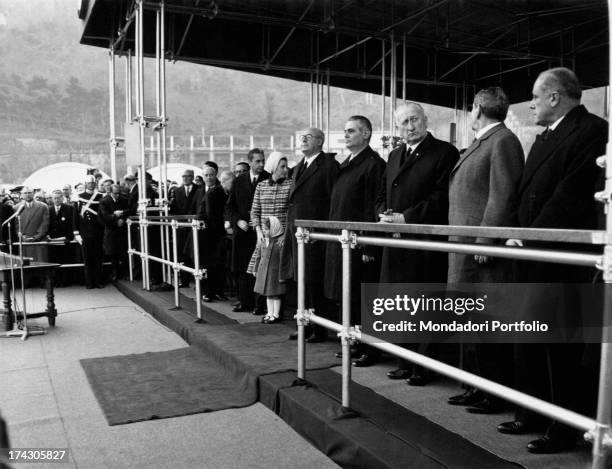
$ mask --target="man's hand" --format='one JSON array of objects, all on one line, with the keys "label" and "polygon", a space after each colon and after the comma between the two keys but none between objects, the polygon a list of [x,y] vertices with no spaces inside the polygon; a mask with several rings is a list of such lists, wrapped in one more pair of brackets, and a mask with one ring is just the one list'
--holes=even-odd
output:
[{"label": "man's hand", "polygon": [[81,245],[83,244],[83,240],[80,234],[76,234],[74,238],[77,243]]},{"label": "man's hand", "polygon": [[508,239],[505,244],[506,246],[513,247],[523,247],[523,243],[521,240],[517,239]]},{"label": "man's hand", "polygon": [[362,254],[362,262],[366,264],[373,262],[375,260],[374,256],[370,256],[365,254]]},{"label": "man's hand", "polygon": [[387,213],[379,214],[380,222],[389,223],[405,223],[405,219],[403,214],[398,212],[393,212],[391,213]]},{"label": "man's hand", "polygon": [[474,258],[477,263],[482,265],[488,263],[490,259],[488,256],[478,255],[474,255]]},{"label": "man's hand", "polygon": [[244,220],[238,220],[236,224],[242,230],[246,232],[248,229],[248,223]]}]

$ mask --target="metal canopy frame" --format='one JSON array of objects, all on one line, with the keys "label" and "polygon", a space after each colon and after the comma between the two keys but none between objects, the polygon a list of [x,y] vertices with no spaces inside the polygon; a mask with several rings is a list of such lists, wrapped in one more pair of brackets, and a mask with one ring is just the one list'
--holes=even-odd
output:
[{"label": "metal canopy frame", "polygon": [[[406,86],[406,99],[453,107],[456,91],[469,84],[470,89],[497,84],[503,85],[513,103],[530,99],[531,86],[537,73],[551,66],[571,65],[587,87],[607,85],[608,63],[597,59],[607,52],[608,40],[593,41],[593,31],[598,36],[608,31],[606,0],[595,0],[577,4],[568,0],[533,0],[528,2],[471,0],[416,0],[409,2],[398,0],[297,0],[290,2],[279,0],[165,0],[167,45],[166,58],[241,70],[306,81],[319,70],[329,76],[331,85],[379,94],[381,79],[387,82],[385,94],[390,97],[394,89]],[[112,43],[118,56],[135,49],[133,39],[135,0],[97,0],[91,2],[85,19],[81,43],[104,47]],[[395,71],[407,69],[405,74],[383,73],[383,65],[390,71],[395,41],[402,42],[402,54],[395,54]],[[144,0],[145,17],[154,15],[161,0]],[[153,41],[145,37],[144,55],[154,57]],[[387,57],[381,60],[379,40],[386,43]],[[144,34],[152,37],[151,29]]]}]

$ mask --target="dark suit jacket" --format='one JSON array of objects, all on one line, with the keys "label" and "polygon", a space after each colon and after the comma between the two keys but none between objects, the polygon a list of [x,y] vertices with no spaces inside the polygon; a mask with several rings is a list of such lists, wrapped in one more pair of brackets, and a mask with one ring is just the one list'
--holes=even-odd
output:
[{"label": "dark suit jacket", "polygon": [[24,236],[34,238],[33,241],[40,241],[47,234],[49,222],[49,211],[48,207],[45,203],[34,200],[30,208],[24,208],[20,215],[21,223],[21,230]]},{"label": "dark suit jacket", "polygon": [[[13,207],[4,202],[0,204],[0,225],[6,221],[9,217],[13,215],[14,211]],[[0,232],[0,242],[4,243],[8,243],[9,239],[9,229],[8,225],[4,225]],[[13,242],[17,241],[16,221],[13,219],[10,224],[11,228],[11,235],[10,237]],[[8,252],[8,245],[6,248],[2,248],[2,250]]]},{"label": "dark suit jacket", "polygon": [[74,238],[73,231],[74,221],[73,223],[74,211],[74,206],[68,204],[62,203],[59,210],[59,214],[56,215],[55,207],[51,206],[49,209],[49,227],[47,235],[51,238],[65,237],[69,241]]},{"label": "dark suit jacket", "polygon": [[[281,269],[280,276],[281,280],[292,279],[297,280],[297,241],[295,237],[296,229],[294,223],[296,219],[327,220],[329,216],[331,193],[340,167],[333,154],[328,154],[321,152],[296,181],[291,190],[288,200],[287,227],[285,233],[285,239],[281,253]],[[307,243],[305,252],[307,261],[305,274],[307,283],[319,283],[323,282],[325,255],[325,248],[324,243]],[[295,167],[292,174],[298,175],[304,162],[303,158]]]},{"label": "dark suit jacket", "polygon": [[94,198],[94,200],[89,206],[90,211],[85,211],[82,215],[81,210],[87,205],[87,201],[94,195],[83,191],[83,193],[79,194],[79,199],[74,218],[74,225],[75,231],[78,231],[83,238],[103,238],[104,226],[99,211],[99,203],[103,197],[102,193],[97,193]]},{"label": "dark suit jacket", "polygon": [[198,199],[196,203],[197,218],[204,221],[206,228],[199,232],[199,242],[200,258],[202,267],[208,267],[220,265],[225,261],[224,256],[221,255],[221,246],[225,234],[224,223],[224,211],[227,195],[221,186],[218,182],[207,191],[204,186],[198,193]]},{"label": "dark suit jacket", "polygon": [[176,187],[173,193],[174,196],[170,203],[170,215],[195,215],[196,211],[196,202],[198,198],[198,193],[199,187],[193,183],[188,198],[185,193],[185,186],[183,185]]},{"label": "dark suit jacket", "polygon": [[[331,192],[329,219],[335,221],[378,222],[375,200],[379,192],[386,163],[369,145],[349,163],[348,158],[340,165],[339,174]],[[326,243],[325,274],[324,289],[326,297],[337,301],[341,301],[342,287],[342,255],[340,243]],[[352,249],[352,298],[360,298],[360,281],[378,282],[378,275],[373,278],[364,278],[365,272],[372,269],[365,269],[361,258],[364,251],[360,249]],[[368,253],[375,254],[369,246]]]},{"label": "dark suit jacket", "polygon": [[[235,179],[226,204],[226,214],[231,224],[233,241],[232,246],[232,272],[246,272],[251,256],[255,248],[256,242],[256,233],[250,225],[248,231],[244,231],[237,226],[239,219],[250,223],[250,213],[256,186],[251,181],[251,176],[250,171],[242,174]],[[262,171],[258,178],[258,182],[266,180],[271,176],[268,172]]]},{"label": "dark suit jacket", "polygon": [[[519,139],[502,123],[490,129],[464,152],[451,172],[449,186],[449,225],[484,226],[516,226],[517,222],[515,218],[518,186],[524,166],[524,154]],[[489,263],[481,265],[475,262],[473,255],[449,253],[448,282],[497,282],[512,281],[511,268],[508,262],[502,259],[489,259]],[[474,238],[454,236],[448,240],[457,242],[474,242]],[[484,238],[476,241],[483,243],[494,243]]]},{"label": "dark suit jacket", "polygon": [[[450,172],[458,160],[458,150],[449,143],[436,139],[429,132],[408,160],[400,166],[401,157],[406,150],[406,145],[402,144],[390,153],[389,158],[377,202],[377,210],[379,214],[389,209],[403,214],[406,223],[423,224],[440,224],[444,225],[448,223],[448,180]],[[447,275],[447,254],[403,249],[383,248],[380,282],[445,282]]]},{"label": "dark suit jacket", "polygon": [[[127,216],[127,199],[123,197],[118,197],[117,201],[114,201],[111,195],[105,195],[100,202],[100,216],[104,224],[104,250],[106,254],[111,256],[118,255],[126,249],[127,239],[127,226],[125,223]],[[118,210],[124,211],[123,215],[117,216],[113,213]]]}]

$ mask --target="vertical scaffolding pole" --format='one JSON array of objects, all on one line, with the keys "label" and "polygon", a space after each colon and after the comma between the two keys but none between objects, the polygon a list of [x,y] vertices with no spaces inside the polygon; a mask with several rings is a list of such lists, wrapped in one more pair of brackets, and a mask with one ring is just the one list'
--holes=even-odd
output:
[{"label": "vertical scaffolding pole", "polygon": [[129,124],[132,120],[132,91],[131,54],[131,50],[128,50],[125,56],[125,116],[125,122]]},{"label": "vertical scaffolding pole", "polygon": [[127,222],[127,234],[128,254],[128,258],[129,278],[130,282],[133,282],[134,278],[133,277],[133,255],[131,251],[132,249],[132,242],[131,231],[132,223],[130,219],[128,219]]},{"label": "vertical scaffolding pole", "polygon": [[[163,205],[165,217],[169,215],[169,208],[168,185],[166,135],[167,120],[166,111],[166,94],[165,57],[166,53],[165,44],[165,1],[162,0],[160,5],[161,15],[161,22],[160,45],[161,50],[160,57],[160,78],[161,82],[160,86],[161,94],[161,120],[162,124],[161,131],[162,152],[163,184]],[[168,226],[165,226],[166,251],[169,258],[170,246],[170,231]],[[168,268],[168,276],[170,276],[170,268]]]},{"label": "vertical scaffolding pole", "polygon": [[305,321],[303,317],[305,313],[305,245],[305,230],[301,227],[297,227],[296,233],[298,257],[297,302],[297,308],[298,312],[297,317],[298,347],[298,370],[297,375],[298,379],[305,379],[305,362],[306,358],[305,339]]},{"label": "vertical scaffolding pole", "polygon": [[171,223],[172,229],[172,233],[173,261],[175,265],[174,272],[174,294],[175,308],[178,309],[180,308],[180,302],[179,287],[180,283],[179,276],[179,271],[176,267],[178,264],[178,257],[177,234],[177,221],[173,219]]},{"label": "vertical scaffolding pole", "polygon": [[114,48],[112,45],[109,51],[108,71],[109,71],[108,85],[109,89],[109,121],[110,137],[109,141],[110,157],[110,163],[111,177],[116,184],[117,180],[116,159],[116,150],[117,144],[115,126],[115,59]]},{"label": "vertical scaffolding pole", "polygon": [[[156,115],[159,119],[161,115],[161,97],[160,56],[161,8],[157,8],[156,13],[155,44],[155,84]],[[161,148],[161,128],[163,125],[160,118],[160,122],[155,128],[156,132],[158,173],[159,203],[162,210],[159,214],[163,214],[164,200],[163,187],[164,183],[163,178]],[[160,237],[160,246],[161,258],[169,261],[169,252],[167,260],[166,253],[167,253],[165,239],[166,229],[162,226],[154,226],[155,230],[159,229]],[[170,283],[167,266],[168,265],[162,264],[162,283]]]},{"label": "vertical scaffolding pole", "polygon": [[350,342],[348,336],[350,327],[351,305],[351,233],[347,230],[343,230],[340,239],[342,251],[342,323],[343,333],[341,338],[342,356],[342,406],[346,408],[350,407],[350,392],[351,370]]},{"label": "vertical scaffolding pole", "polygon": [[386,88],[385,77],[385,42],[383,38],[382,43],[382,58],[381,65],[382,69],[381,74],[381,131],[384,136],[385,130],[385,112],[386,114],[385,101]]},{"label": "vertical scaffolding pole", "polygon": [[309,127],[313,127],[314,102],[314,86],[313,75],[311,72],[310,77],[310,86],[309,99],[310,97],[309,104]]},{"label": "vertical scaffolding pole", "polygon": [[201,305],[202,301],[201,288],[201,284],[202,274],[200,268],[199,239],[199,234],[198,229],[199,223],[195,218],[192,222],[193,256],[194,254],[194,266],[196,273],[194,277],[195,281],[196,302],[197,318],[195,322],[202,322],[202,314]]},{"label": "vertical scaffolding pole", "polygon": [[[608,454],[612,446],[612,330],[612,245],[610,241],[612,237],[612,199],[610,195],[612,191],[612,126],[608,125],[608,140],[606,148],[605,167],[605,184],[604,195],[608,195],[604,201],[604,207],[606,214],[606,244],[604,248],[603,265],[603,276],[605,284],[603,317],[602,326],[602,339],[597,410],[596,418],[598,425],[593,435],[592,462],[593,469],[604,469],[607,465]],[[609,66],[612,66],[612,52],[609,52]],[[612,28],[609,27],[609,40],[612,40]],[[608,0],[608,9],[612,8],[612,0]],[[612,99],[608,92],[607,99]],[[608,106],[612,105],[609,100]]]},{"label": "vertical scaffolding pole", "polygon": [[390,135],[394,135],[393,118],[395,109],[397,77],[396,68],[396,50],[395,37],[393,32],[391,32],[390,41],[391,48],[390,51],[390,72],[389,76],[390,82],[389,90],[390,94],[389,119],[389,125]]},{"label": "vertical scaffolding pole", "polygon": [[143,266],[142,272],[143,280],[143,288],[150,290],[149,276],[148,247],[148,232],[146,224],[146,209],[147,205],[146,192],[146,172],[145,149],[145,130],[146,122],[144,116],[144,69],[143,36],[144,5],[142,0],[136,0],[136,7],[137,9],[135,35],[137,71],[137,110],[140,136],[140,144],[139,148],[140,154],[139,183],[139,206],[138,208],[139,212],[141,244],[141,249],[144,254],[142,258]]},{"label": "vertical scaffolding pole", "polygon": [[325,126],[326,128],[326,132],[327,152],[331,151],[330,150],[330,137],[329,133],[330,131],[330,71],[328,67],[326,76],[327,80],[327,90],[326,99],[327,103],[326,122]]},{"label": "vertical scaffolding pole", "polygon": [[406,63],[406,37],[405,33],[403,37],[402,52],[402,67],[403,71],[402,76],[402,100],[406,102],[406,74],[407,70]]}]

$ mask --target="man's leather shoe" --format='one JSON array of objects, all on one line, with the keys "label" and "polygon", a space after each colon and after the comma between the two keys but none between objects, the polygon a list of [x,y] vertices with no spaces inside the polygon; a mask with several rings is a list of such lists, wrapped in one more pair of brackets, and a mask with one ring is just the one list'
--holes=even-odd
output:
[{"label": "man's leather shoe", "polygon": [[250,312],[253,311],[249,308],[244,308],[240,305],[233,308],[232,309],[233,312]]},{"label": "man's leather shoe", "polygon": [[406,381],[408,385],[415,386],[422,386],[426,385],[429,381],[429,379],[426,375],[422,374],[413,374],[413,375],[409,377]]},{"label": "man's leather shoe", "polygon": [[226,296],[222,294],[220,295],[216,295],[218,300],[223,301],[229,301],[229,298]]},{"label": "man's leather shoe", "polygon": [[312,335],[306,339],[306,342],[311,344],[316,343],[321,343],[326,341],[327,340],[327,336],[312,334],[314,335]]},{"label": "man's leather shoe", "polygon": [[471,406],[466,409],[468,413],[479,414],[495,414],[500,413],[504,411],[504,407],[502,403],[498,400],[490,397],[485,397],[480,401],[475,403]]},{"label": "man's leather shoe", "polygon": [[530,453],[539,454],[553,454],[572,449],[575,445],[575,440],[560,438],[555,438],[545,435],[544,436],[528,443],[526,448]]},{"label": "man's leather shoe", "polygon": [[252,313],[255,316],[262,316],[268,313],[267,312],[267,311],[257,308],[255,308]]},{"label": "man's leather shoe", "polygon": [[520,420],[513,420],[515,421],[503,422],[497,426],[497,430],[501,433],[515,435],[519,435],[532,432],[538,429],[538,425],[526,421]]},{"label": "man's leather shoe", "polygon": [[407,379],[411,376],[412,372],[408,370],[396,369],[397,370],[392,370],[386,373],[388,378],[394,380]]},{"label": "man's leather shoe", "polygon": [[457,405],[466,406],[474,404],[482,400],[484,397],[483,393],[475,388],[470,388],[462,394],[453,396],[447,399],[450,405]]},{"label": "man's leather shoe", "polygon": [[288,340],[297,340],[298,338],[298,333],[296,330],[289,335]]},{"label": "man's leather shoe", "polygon": [[356,359],[352,362],[353,366],[358,367],[368,367],[375,364],[376,363],[376,359],[371,355],[366,353],[366,354],[361,355],[360,357]]},{"label": "man's leather shoe", "polygon": [[214,295],[203,295],[202,298],[203,301],[206,302],[214,302],[215,298],[214,299]]}]

